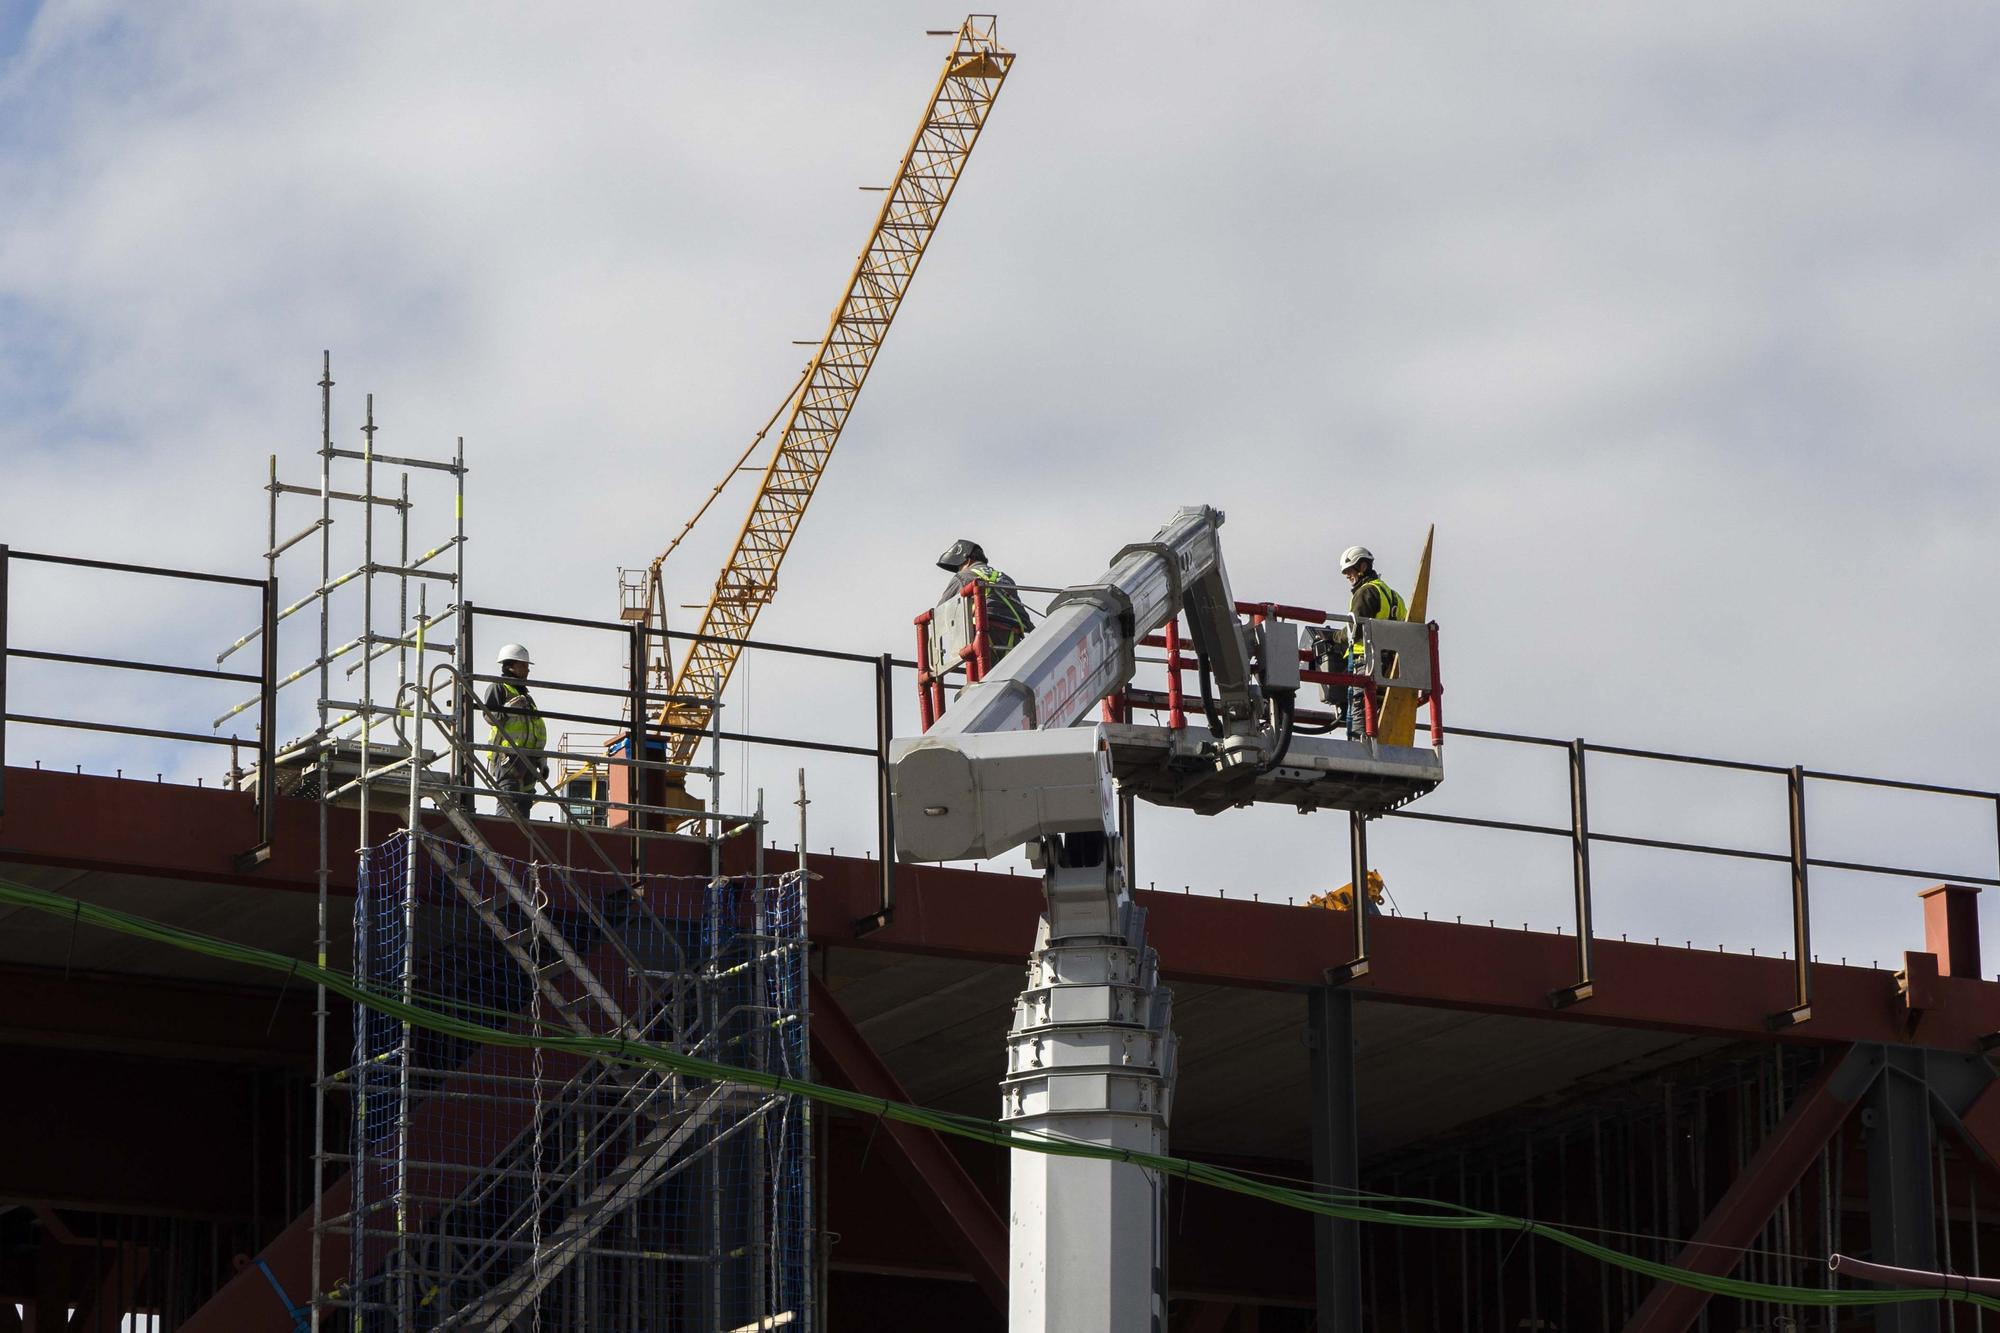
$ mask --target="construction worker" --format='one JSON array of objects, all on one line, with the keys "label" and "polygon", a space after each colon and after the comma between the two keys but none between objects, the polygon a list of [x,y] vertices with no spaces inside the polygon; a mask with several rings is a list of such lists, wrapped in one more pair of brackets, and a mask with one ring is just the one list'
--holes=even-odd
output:
[{"label": "construction worker", "polygon": [[[1359,672],[1363,657],[1358,622],[1362,619],[1404,620],[1408,616],[1404,600],[1375,572],[1372,552],[1357,544],[1346,549],[1341,556],[1341,571],[1352,589],[1349,610],[1356,619],[1355,633],[1348,646],[1348,672]],[[1349,739],[1361,739],[1364,733],[1364,691],[1358,687],[1349,687],[1345,714],[1346,728]],[[1385,671],[1394,665],[1392,658],[1384,663]]]},{"label": "construction worker", "polygon": [[500,798],[525,820],[534,804],[539,780],[548,776],[547,758],[535,752],[547,750],[546,725],[526,687],[531,665],[528,649],[517,642],[503,645],[496,656],[503,679],[492,684],[483,702],[483,710],[491,728],[488,743],[494,748],[489,757],[497,788],[509,794]]},{"label": "construction worker", "polygon": [[988,644],[990,663],[996,664],[1033,628],[1029,616],[1019,597],[1014,579],[990,564],[982,547],[976,542],[960,538],[937,559],[937,565],[955,576],[939,601],[945,602],[957,597],[967,581],[976,581],[984,586]]}]

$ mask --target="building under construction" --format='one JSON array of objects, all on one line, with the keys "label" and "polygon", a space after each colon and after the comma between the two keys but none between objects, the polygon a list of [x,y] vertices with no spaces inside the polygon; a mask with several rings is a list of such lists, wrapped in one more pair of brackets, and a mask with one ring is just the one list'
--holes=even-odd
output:
[{"label": "building under construction", "polygon": [[[1020,643],[1001,643],[979,578],[919,615],[914,657],[755,638],[755,616],[1012,59],[977,16],[962,27],[830,327],[796,384],[749,515],[696,628],[668,626],[659,562],[631,577],[617,618],[476,600],[466,546],[467,459],[380,448],[372,401],[348,434],[323,365],[318,451],[271,461],[260,569],[229,574],[0,547],[0,1058],[11,1090],[0,1169],[0,1330],[595,1329],[1652,1330],[1977,1329],[2000,1302],[1971,1278],[2000,1239],[2000,1095],[1986,1050],[2000,1038],[2000,984],[1982,979],[1976,897],[1995,867],[1815,855],[1811,815],[1834,787],[1962,806],[2000,830],[2000,793],[1446,724],[1447,633],[1424,618],[1424,575],[1402,620],[1236,596],[1227,583],[1213,510],[1189,508],[1051,596]],[[1373,911],[1368,833],[1390,819],[1565,845],[1570,921],[1557,933]],[[1762,863],[1790,895],[1790,943],[1777,958],[1603,937],[1593,926],[1594,850]],[[1312,905],[1149,890],[1137,809],[1157,804],[1220,820],[1252,801],[1296,807],[1320,823],[1349,886]],[[1778,814],[1762,840],[1664,841],[1591,819],[1590,773],[1607,761],[1731,772],[1766,785]],[[59,620],[6,611],[101,583],[231,599],[242,632],[200,659],[92,654]],[[1828,871],[1909,888],[1909,950],[1887,968],[1816,956],[1810,889]],[[836,698],[864,686],[875,702],[813,737],[729,725],[722,691],[740,658],[779,654]],[[1567,802],[1535,819],[1426,801],[1458,746],[1510,747],[1566,769]],[[505,730],[526,677],[495,670],[496,648],[556,628],[598,644],[594,677],[532,676],[534,733]],[[858,854],[811,853],[810,783],[869,771],[875,836]],[[216,704],[106,716],[90,687],[108,672],[216,694]],[[800,788],[730,804],[724,747],[797,756]],[[172,769],[68,762],[78,732],[147,754],[202,754]],[[1039,877],[962,868],[1027,846]],[[1828,1260],[1909,1270],[1887,1284]]]},{"label": "building under construction", "polygon": [[[810,830],[775,827],[763,811],[697,810],[650,765],[662,738],[629,722],[661,711],[643,624],[472,604],[439,621],[413,575],[379,570],[342,586],[351,603],[373,582],[386,614],[345,655],[379,654],[340,699],[338,643],[312,656],[331,743],[304,762],[275,729],[232,736],[234,781],[190,785],[37,764],[64,727],[216,748],[202,718],[147,726],[23,706],[29,672],[183,671],[276,717],[285,671],[274,650],[248,672],[87,656],[17,617],[7,623],[4,1037],[12,1119],[0,1159],[0,1311],[18,1304],[32,1327],[116,1328],[134,1311],[165,1329],[285,1330],[317,1311],[321,1327],[740,1328],[1002,1327],[1008,1282],[1007,1150],[793,1093],[500,1042],[519,1032],[612,1036],[734,1066],[991,1120],[1006,1036],[1044,894],[1032,877],[896,862],[890,842],[853,855],[797,854]],[[1981,979],[1975,894],[1995,876],[1816,858],[1804,839],[1815,792],[1864,777],[1747,763],[1792,809],[1774,850],[1662,843],[1667,852],[1770,860],[1791,882],[1798,946],[1779,959],[1592,937],[1591,849],[1650,842],[1590,823],[1585,771],[1599,754],[1681,766],[1725,761],[1446,726],[1444,744],[1539,746],[1570,767],[1572,802],[1540,824],[1398,808],[1383,818],[1490,826],[1570,844],[1576,927],[1560,933],[1140,890],[1179,1042],[1168,1150],[1253,1180],[1346,1188],[1548,1224],[1606,1248],[1620,1263],[1513,1228],[1390,1222],[1318,1218],[1278,1200],[1168,1178],[1165,1269],[1172,1328],[1971,1328],[1985,1311],[1965,1302],[1823,1307],[1819,1294],[1865,1295],[1823,1262],[1834,1253],[1919,1269],[1976,1273],[1992,1246],[2000,1099],[1984,1049],[2000,1026],[2000,984]],[[501,791],[444,683],[518,628],[555,619],[599,635],[631,664],[622,678],[534,683],[547,714],[626,730],[621,745],[569,757],[611,769],[601,797],[543,801],[532,819],[487,811]],[[708,737],[877,765],[881,826],[893,840],[889,758],[899,700],[915,694],[916,660],[756,642],[841,682],[879,681],[877,712],[848,719],[844,741],[726,732],[711,711]],[[1812,962],[1808,885],[1826,869],[1909,884],[1911,949],[1891,968]],[[318,955],[430,1013],[431,1026],[347,1000],[182,932],[308,962]],[[9,549],[4,587],[50,578],[148,581],[166,598],[204,574]],[[1658,1281],[1642,1262],[1790,1290],[1791,1304]],[[282,599],[265,579],[233,579],[246,614],[275,623]],[[1885,787],[2000,810],[1996,794],[1885,781]],[[145,919],[154,938],[104,927],[98,907]]]}]

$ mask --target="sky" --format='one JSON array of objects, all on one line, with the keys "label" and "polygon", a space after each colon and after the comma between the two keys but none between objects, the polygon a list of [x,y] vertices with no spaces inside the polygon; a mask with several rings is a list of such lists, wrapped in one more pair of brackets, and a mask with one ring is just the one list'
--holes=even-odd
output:
[{"label": "sky", "polygon": [[[1427,524],[1438,528],[1432,596],[1456,724],[1990,789],[2000,786],[1994,681],[2000,358],[2000,13],[1980,4],[1393,5],[1029,4],[999,15],[1017,62],[794,545],[759,636],[855,651],[908,653],[911,616],[936,594],[935,552],[970,535],[1024,583],[1082,582],[1183,504],[1214,504],[1239,596],[1338,605],[1337,552],[1359,541],[1406,592]],[[269,455],[289,482],[316,484],[321,351],[332,350],[335,442],[355,448],[371,392],[382,452],[467,458],[467,593],[476,603],[613,619],[617,569],[658,553],[785,394],[842,288],[909,134],[959,14],[926,6],[116,3],[0,3],[0,540],[19,548],[261,576]],[[255,622],[243,596],[15,566],[14,642],[201,663]],[[1569,863],[1561,842],[1388,821],[1371,840],[1399,910],[1553,929],[1570,919]],[[1790,942],[1783,867],[1599,847],[1599,931],[1773,952]],[[1191,891],[1298,898],[1346,879],[1343,821],[1265,810],[1141,816],[1140,880]],[[1783,783],[1602,759],[1592,767],[1592,820],[1610,832],[1783,851]],[[1814,786],[1808,808],[1815,855],[1994,875],[1994,808]],[[15,664],[10,708],[205,731],[235,688]],[[742,729],[871,743],[872,682],[762,657],[738,674],[725,714]],[[1568,814],[1561,756],[1451,742],[1446,785],[1421,808],[1553,825]],[[1823,871],[1813,882],[1820,956],[1893,964],[1922,941],[1916,882]],[[8,759],[216,781],[219,753],[14,727]],[[873,841],[867,764],[810,758],[810,843],[857,852]],[[750,496],[741,478],[667,569],[673,603],[700,604]],[[726,753],[724,799],[790,820],[798,752]],[[533,644],[543,674],[615,684],[622,649],[600,636],[543,631]],[[450,492],[416,476],[415,550],[451,534]],[[311,587],[310,543],[279,568],[284,590]],[[288,664],[310,653],[305,616],[282,640]],[[358,519],[341,518],[334,546],[358,559]],[[287,724],[305,725],[306,683],[288,694]],[[288,498],[281,537],[314,517]]]}]

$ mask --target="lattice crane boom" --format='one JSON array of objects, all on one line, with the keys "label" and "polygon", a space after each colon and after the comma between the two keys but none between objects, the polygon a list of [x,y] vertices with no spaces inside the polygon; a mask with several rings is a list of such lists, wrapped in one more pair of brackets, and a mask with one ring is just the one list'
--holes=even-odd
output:
[{"label": "lattice crane boom", "polygon": [[680,663],[669,692],[679,701],[663,706],[659,720],[675,728],[667,737],[668,760],[683,764],[691,759],[709,721],[709,705],[690,701],[718,699],[740,655],[740,647],[713,639],[747,639],[760,611],[776,592],[776,576],[874,360],[1012,64],[1013,55],[999,45],[993,15],[971,15],[964,21],[849,281],[789,406],[789,417],[699,624],[698,634]]}]

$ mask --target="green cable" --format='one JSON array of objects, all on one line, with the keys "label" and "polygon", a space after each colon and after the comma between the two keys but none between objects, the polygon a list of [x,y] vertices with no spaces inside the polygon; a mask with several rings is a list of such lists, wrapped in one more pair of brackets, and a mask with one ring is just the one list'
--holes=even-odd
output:
[{"label": "green cable", "polygon": [[495,1028],[383,993],[345,972],[0,879],[1,902],[214,958],[305,980],[400,1022],[477,1044],[559,1052],[628,1067],[660,1070],[702,1080],[745,1084],[1008,1149],[1125,1162],[1166,1175],[1316,1215],[1367,1223],[1435,1230],[1511,1232],[1538,1237],[1605,1264],[1651,1278],[1738,1300],[1820,1307],[1848,1307],[1950,1300],[2000,1312],[2000,1299],[1962,1291],[1901,1288],[1863,1290],[1796,1287],[1693,1273],[1668,1263],[1632,1255],[1551,1224],[1424,1198],[1285,1186],[1184,1158],[1118,1149],[1039,1134],[978,1117],[940,1111],[709,1060],[641,1040],[519,1028],[521,1014],[453,1003],[458,1012],[480,1014],[514,1026]]}]

